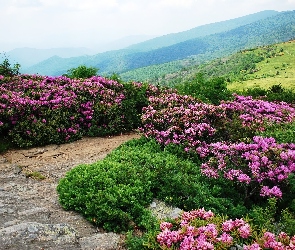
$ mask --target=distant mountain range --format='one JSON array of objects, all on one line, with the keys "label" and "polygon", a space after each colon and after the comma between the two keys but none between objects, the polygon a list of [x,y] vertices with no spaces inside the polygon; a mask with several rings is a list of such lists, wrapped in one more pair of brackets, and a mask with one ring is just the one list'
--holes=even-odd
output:
[{"label": "distant mountain range", "polygon": [[89,49],[85,48],[59,48],[47,49],[25,48],[17,48],[12,50],[5,53],[5,54],[9,59],[10,61],[19,63],[22,67],[22,68],[26,68],[32,66],[53,56],[58,56],[64,58],[75,57],[83,55],[91,55],[95,54],[95,52]]},{"label": "distant mountain range", "polygon": [[238,18],[216,23],[200,26],[190,30],[155,38],[127,47],[124,49],[110,51],[93,55],[87,55],[75,57],[63,58],[60,56],[54,56],[25,69],[22,69],[22,73],[28,73],[32,74],[37,73],[43,75],[50,75],[54,76],[64,74],[68,69],[82,65],[91,66],[99,68],[99,74],[103,75],[114,73],[125,73],[139,68],[171,62],[188,58],[192,58],[197,61],[204,61],[227,55],[242,49],[286,41],[295,37],[295,11],[280,12],[272,11],[263,11],[257,13]]},{"label": "distant mountain range", "polygon": [[98,53],[98,51],[103,52],[105,51],[121,49],[129,46],[135,44],[145,41],[152,38],[151,36],[143,35],[138,35],[134,36],[130,36],[122,38],[100,46],[97,50],[82,47],[80,48],[60,48],[42,49],[30,48],[26,47],[22,48],[17,48],[10,51],[4,52],[6,57],[13,63],[18,63],[22,66],[22,70],[32,66],[45,60],[51,57],[57,56],[63,58],[67,58],[83,56],[88,55],[94,55]]}]

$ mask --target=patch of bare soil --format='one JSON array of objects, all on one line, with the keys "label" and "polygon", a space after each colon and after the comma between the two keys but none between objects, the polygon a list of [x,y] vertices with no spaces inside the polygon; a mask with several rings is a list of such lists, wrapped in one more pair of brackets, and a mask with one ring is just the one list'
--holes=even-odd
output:
[{"label": "patch of bare soil", "polygon": [[30,249],[95,249],[99,250],[124,249],[124,243],[123,235],[111,233],[107,233],[87,222],[81,215],[71,211],[65,211],[59,204],[56,189],[59,180],[64,177],[66,172],[78,165],[84,163],[88,164],[102,159],[109,153],[123,143],[134,138],[139,138],[139,134],[134,133],[124,135],[104,138],[84,138],[78,141],[72,143],[60,145],[51,145],[23,150],[9,150],[0,156],[0,249],[21,250]]}]

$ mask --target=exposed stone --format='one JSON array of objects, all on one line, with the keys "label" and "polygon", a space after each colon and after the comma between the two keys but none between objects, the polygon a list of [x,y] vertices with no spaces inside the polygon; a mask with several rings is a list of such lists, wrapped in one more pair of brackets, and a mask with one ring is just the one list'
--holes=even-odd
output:
[{"label": "exposed stone", "polygon": [[[97,234],[90,237],[85,237],[80,239],[79,242],[82,250],[109,250],[116,249],[120,241],[120,237],[118,234],[112,233],[104,233],[102,234]],[[107,242],[106,240],[107,238]]]},{"label": "exposed stone", "polygon": [[[124,142],[131,139],[139,137],[135,134],[104,138],[86,138],[72,143],[60,145],[50,145],[43,147],[26,150],[11,150],[6,152],[0,156],[0,250],[42,250],[66,250],[97,249],[112,250],[125,249],[121,239],[122,235],[111,233],[106,233],[101,229],[97,228],[86,220],[79,214],[72,211],[65,211],[59,204],[56,189],[59,179],[64,177],[66,172],[78,165],[91,163],[104,158],[110,152]],[[45,176],[45,180],[38,180],[26,177],[25,171],[38,172]]]},{"label": "exposed stone", "polygon": [[173,219],[179,217],[183,210],[179,209],[179,208],[166,205],[165,203],[156,199],[154,199],[152,203],[150,205],[149,210],[151,210],[152,214],[159,219],[164,219],[168,218]]}]

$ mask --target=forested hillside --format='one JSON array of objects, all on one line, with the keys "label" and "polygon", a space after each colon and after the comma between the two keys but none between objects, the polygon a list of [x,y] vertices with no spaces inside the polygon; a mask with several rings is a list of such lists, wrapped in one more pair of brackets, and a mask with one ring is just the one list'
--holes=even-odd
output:
[{"label": "forested hillside", "polygon": [[215,23],[203,25],[189,30],[177,33],[174,33],[155,38],[147,41],[130,46],[127,48],[139,52],[149,51],[160,48],[169,46],[189,40],[214,34],[226,31],[248,24],[279,14],[279,12],[271,10],[262,11],[257,13],[248,15],[230,20],[223,21]]},{"label": "forested hillside", "polygon": [[181,83],[185,83],[195,79],[196,75],[201,73],[205,79],[210,79],[219,77],[223,77],[226,81],[230,89],[239,89],[257,86],[261,86],[267,88],[275,84],[281,84],[285,87],[292,87],[291,82],[295,80],[295,63],[294,59],[295,55],[295,40],[281,43],[258,47],[246,50],[242,50],[229,56],[216,59],[200,65],[196,65],[178,70],[172,73],[164,75],[156,79],[153,79],[153,82],[161,85],[174,86]]},{"label": "forested hillside", "polygon": [[[295,11],[289,11],[265,18],[265,13],[261,16],[259,20],[251,23],[247,20],[246,25],[238,25],[235,19],[227,21],[229,25],[235,26],[235,28],[224,31],[224,29],[216,33],[217,26],[212,24],[210,34],[205,37],[200,28],[197,38],[186,40],[182,42],[149,51],[141,52],[134,52],[134,49],[127,49],[115,51],[111,51],[93,56],[89,56],[65,59],[57,57],[51,58],[35,66],[28,69],[26,73],[36,73],[50,75],[59,75],[65,73],[67,69],[83,64],[99,68],[101,76],[113,73],[120,73],[125,80],[133,79],[140,80],[144,80],[148,78],[142,74],[124,73],[128,71],[152,65],[159,65],[165,63],[169,63],[168,70],[156,72],[152,75],[158,75],[175,71],[174,65],[179,68],[178,64],[183,62],[173,62],[178,60],[189,59],[195,64],[233,53],[233,52],[250,47],[275,43],[275,42],[286,41],[293,37],[295,32]],[[149,69],[144,69],[145,74],[150,74]]]},{"label": "forested hillside", "polygon": [[[295,30],[295,11],[285,12],[275,16],[230,30],[230,31],[215,34],[201,38],[191,40],[164,48],[157,50],[158,64],[154,63],[154,65],[150,66],[138,57],[133,59],[133,64],[135,64],[139,61],[144,66],[149,66],[142,68],[138,67],[135,70],[124,72],[121,75],[124,80],[137,80],[144,81],[149,80],[153,81],[158,78],[176,71],[185,70],[189,67],[199,65],[205,62],[232,54],[238,51],[264,45],[268,45],[289,40],[294,38]],[[145,54],[145,60],[149,60],[151,52]],[[185,48],[183,55],[179,52],[178,48]],[[164,65],[158,62],[164,63],[164,60],[168,61]],[[191,56],[184,56],[191,53]],[[177,55],[179,60],[176,59]]]}]

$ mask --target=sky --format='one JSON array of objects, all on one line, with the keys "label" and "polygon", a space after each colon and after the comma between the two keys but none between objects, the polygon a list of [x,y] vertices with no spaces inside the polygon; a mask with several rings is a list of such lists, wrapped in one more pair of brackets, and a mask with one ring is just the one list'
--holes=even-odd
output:
[{"label": "sky", "polygon": [[98,50],[108,43],[129,36],[145,36],[154,37],[188,30],[202,25],[232,19],[265,10],[274,10],[278,11],[295,10],[295,0],[0,0],[0,51],[7,51],[17,48],[28,47],[41,49],[67,47],[85,47]]}]

